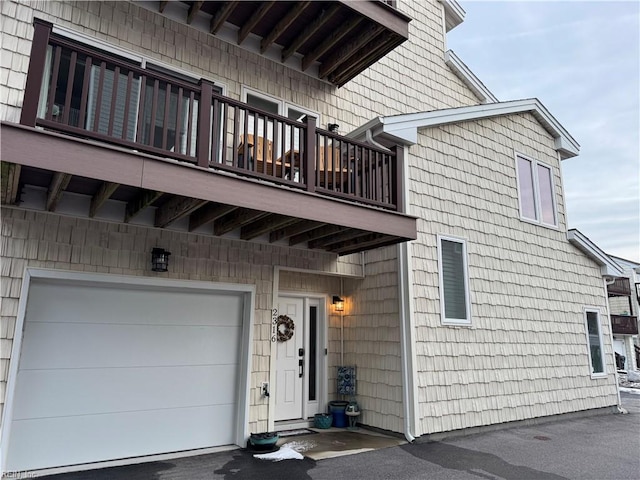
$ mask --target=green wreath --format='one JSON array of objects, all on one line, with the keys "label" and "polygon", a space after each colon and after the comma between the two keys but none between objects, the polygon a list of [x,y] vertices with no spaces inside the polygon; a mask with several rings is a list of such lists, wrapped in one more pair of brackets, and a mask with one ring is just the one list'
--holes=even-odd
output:
[{"label": "green wreath", "polygon": [[278,342],[283,342],[287,341],[293,337],[295,325],[293,320],[289,317],[285,315],[280,315],[277,320],[277,338]]}]

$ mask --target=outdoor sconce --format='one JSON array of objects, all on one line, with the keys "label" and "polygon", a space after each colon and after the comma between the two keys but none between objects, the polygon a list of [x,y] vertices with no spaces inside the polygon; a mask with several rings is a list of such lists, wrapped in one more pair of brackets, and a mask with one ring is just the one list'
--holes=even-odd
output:
[{"label": "outdoor sconce", "polygon": [[334,295],[332,299],[332,303],[334,306],[335,311],[340,312],[344,311],[344,299],[336,295]]},{"label": "outdoor sconce", "polygon": [[335,123],[329,123],[328,126],[328,130],[331,132],[336,132],[338,131],[339,125]]},{"label": "outdoor sconce", "polygon": [[152,270],[156,272],[167,272],[168,270],[169,256],[171,253],[161,248],[153,248],[151,253],[152,257],[151,260],[152,266]]}]

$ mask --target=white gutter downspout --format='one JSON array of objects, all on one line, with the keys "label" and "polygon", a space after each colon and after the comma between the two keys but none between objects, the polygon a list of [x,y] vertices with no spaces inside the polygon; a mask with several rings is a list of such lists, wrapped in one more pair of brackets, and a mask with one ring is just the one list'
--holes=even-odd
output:
[{"label": "white gutter downspout", "polygon": [[[401,344],[401,358],[404,430],[405,439],[411,444],[415,439],[417,406],[415,394],[416,376],[415,365],[417,364],[413,347],[415,338],[414,334],[412,282],[413,278],[411,260],[410,242],[405,242],[398,245],[397,251],[398,257],[398,279],[399,313]],[[408,175],[408,154],[407,149],[403,149],[404,155],[404,192],[402,192],[406,213],[409,211],[408,193],[409,180]]]}]

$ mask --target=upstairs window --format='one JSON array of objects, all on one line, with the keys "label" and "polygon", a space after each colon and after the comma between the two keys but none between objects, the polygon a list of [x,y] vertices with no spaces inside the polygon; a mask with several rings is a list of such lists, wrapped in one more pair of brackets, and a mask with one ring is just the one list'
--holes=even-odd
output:
[{"label": "upstairs window", "polygon": [[553,177],[551,167],[534,160],[517,154],[517,167],[518,187],[520,207],[520,214],[522,219],[550,226],[557,226],[557,222],[556,207],[554,199]]},{"label": "upstairs window", "polygon": [[585,308],[585,320],[588,346],[589,348],[589,361],[591,374],[593,377],[606,375],[605,369],[604,354],[601,329],[599,312],[597,309]]},{"label": "upstairs window", "polygon": [[444,236],[438,236],[438,250],[441,312],[441,320],[443,324],[456,324],[467,325],[471,323],[466,242],[460,239]]}]

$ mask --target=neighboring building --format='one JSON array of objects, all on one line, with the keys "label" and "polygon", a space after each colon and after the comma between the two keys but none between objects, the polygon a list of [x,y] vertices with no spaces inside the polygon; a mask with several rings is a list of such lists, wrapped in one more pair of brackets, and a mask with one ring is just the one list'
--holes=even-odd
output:
[{"label": "neighboring building", "polygon": [[[2,202],[2,471],[89,468],[97,462],[230,445],[244,445],[249,434],[304,425],[336,397],[336,366],[356,366],[361,424],[417,437],[466,428],[593,409],[615,410],[619,402],[606,295],[600,265],[569,242],[560,161],[578,155],[579,145],[537,99],[499,102],[454,54],[445,52],[445,33],[462,22],[465,13],[455,1],[385,2],[2,2],[2,62],[0,66],[0,118],[2,122]],[[168,271],[151,271],[152,250],[170,252]],[[344,297],[344,311],[335,308],[333,296]]]},{"label": "neighboring building", "polygon": [[636,370],[640,369],[640,340],[638,335],[640,326],[640,310],[639,306],[640,300],[640,263],[635,262],[611,255],[609,255],[623,270],[623,277],[616,280],[612,288],[608,286],[610,308],[615,352],[626,357],[626,369]]}]

